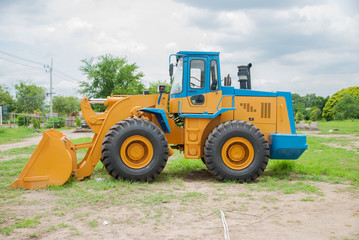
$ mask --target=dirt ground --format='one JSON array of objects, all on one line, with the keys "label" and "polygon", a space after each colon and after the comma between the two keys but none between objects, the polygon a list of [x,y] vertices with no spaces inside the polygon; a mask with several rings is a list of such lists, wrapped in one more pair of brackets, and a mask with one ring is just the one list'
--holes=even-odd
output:
[{"label": "dirt ground", "polygon": [[[203,170],[189,174],[181,183],[137,185],[132,189],[121,196],[124,204],[102,203],[93,203],[85,205],[74,205],[77,207],[60,209],[64,198],[46,189],[28,191],[24,194],[5,206],[1,211],[9,217],[8,221],[13,222],[15,218],[33,218],[38,215],[42,215],[39,225],[35,228],[23,228],[15,229],[10,236],[0,235],[0,239],[90,239],[224,239],[224,228],[219,211],[223,211],[228,228],[230,239],[314,239],[359,239],[359,190],[350,185],[313,182],[308,182],[311,187],[319,188],[315,193],[298,191],[287,195],[281,191],[270,191],[262,189],[257,189],[256,184],[225,184],[215,181],[207,171]],[[11,145],[17,148],[38,143],[42,137],[36,137],[20,143],[1,145],[10,149]],[[162,195],[161,201],[154,200],[148,204],[144,201],[137,201],[139,196],[151,198]],[[70,140],[76,138],[85,136],[66,132]],[[111,196],[111,189],[102,192]],[[83,183],[78,183],[80,189]]]}]

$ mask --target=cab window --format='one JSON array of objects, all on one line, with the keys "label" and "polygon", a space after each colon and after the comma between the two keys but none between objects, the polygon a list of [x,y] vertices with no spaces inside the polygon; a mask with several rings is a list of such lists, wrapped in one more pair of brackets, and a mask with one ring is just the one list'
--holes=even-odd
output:
[{"label": "cab window", "polygon": [[217,62],[216,60],[212,60],[210,64],[210,90],[213,91],[217,91],[219,87],[218,75],[218,71]]},{"label": "cab window", "polygon": [[197,60],[192,60],[190,66],[190,88],[195,89],[200,89],[204,88],[205,84],[205,64],[204,60],[196,59]]},{"label": "cab window", "polygon": [[174,68],[174,74],[172,78],[172,86],[170,94],[177,94],[182,92],[183,86],[183,59],[181,58],[179,59],[178,59],[176,64]]}]

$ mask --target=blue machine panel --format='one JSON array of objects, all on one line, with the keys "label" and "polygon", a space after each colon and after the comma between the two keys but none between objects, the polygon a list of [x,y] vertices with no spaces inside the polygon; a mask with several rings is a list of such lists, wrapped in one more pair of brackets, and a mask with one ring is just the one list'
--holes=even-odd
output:
[{"label": "blue machine panel", "polygon": [[165,110],[164,109],[154,108],[143,108],[139,110],[141,111],[151,113],[155,115],[164,133],[171,133],[168,121]]},{"label": "blue machine panel", "polygon": [[306,136],[304,135],[288,134],[269,134],[269,138],[270,156],[271,159],[298,159],[301,155],[308,147],[307,143],[306,142]]}]

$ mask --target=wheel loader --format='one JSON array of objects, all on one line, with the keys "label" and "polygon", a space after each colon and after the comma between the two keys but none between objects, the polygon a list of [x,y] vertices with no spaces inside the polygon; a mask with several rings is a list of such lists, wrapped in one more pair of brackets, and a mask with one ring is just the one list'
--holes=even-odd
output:
[{"label": "wheel loader", "polygon": [[[15,182],[8,187],[30,189],[43,188],[50,185],[63,185],[69,178],[83,179],[91,175],[97,163],[101,160],[108,173],[115,178],[133,181],[151,182],[162,172],[170,155],[177,149],[184,152],[184,157],[188,159],[202,159],[211,174],[220,180],[227,181],[249,182],[259,177],[265,169],[269,159],[298,159],[307,148],[306,136],[296,134],[291,95],[289,92],[268,92],[251,90],[250,64],[238,67],[238,88],[231,86],[231,79],[229,75],[221,81],[219,52],[204,52],[182,51],[169,56],[169,73],[172,83],[170,94],[166,94],[164,85],[158,86],[158,94],[151,95],[145,90],[143,95],[113,95],[103,99],[82,98],[81,109],[85,121],[94,132],[92,142],[75,144],[60,132],[53,129],[44,131],[42,139]],[[108,107],[104,113],[95,113],[90,104],[102,104]],[[76,150],[88,148],[85,158],[77,162]]]}]

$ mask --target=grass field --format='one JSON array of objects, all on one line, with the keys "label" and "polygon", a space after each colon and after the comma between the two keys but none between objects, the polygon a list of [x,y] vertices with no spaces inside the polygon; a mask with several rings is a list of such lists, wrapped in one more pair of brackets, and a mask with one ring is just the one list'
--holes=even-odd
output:
[{"label": "grass field", "polygon": [[[41,193],[45,191],[54,198],[54,206],[42,213],[38,213],[30,217],[24,217],[13,215],[7,211],[8,206],[22,205],[29,207],[39,204],[37,200],[26,201],[24,196],[28,196],[28,191],[22,189],[18,190],[10,190],[6,189],[17,177],[29,158],[21,156],[33,153],[36,146],[7,150],[0,153],[0,158],[9,155],[19,156],[9,161],[3,161],[0,165],[0,235],[12,235],[16,229],[27,229],[36,228],[43,223],[42,219],[46,219],[50,216],[55,216],[61,220],[63,216],[68,216],[78,209],[84,206],[118,207],[125,206],[128,210],[140,209],[141,213],[136,220],[140,223],[162,223],[171,219],[163,219],[168,213],[165,204],[178,202],[180,206],[179,211],[192,205],[196,206],[196,215],[208,214],[206,207],[200,204],[214,196],[219,202],[226,201],[229,208],[244,212],[248,211],[249,206],[241,202],[243,198],[249,201],[257,198],[256,192],[274,192],[274,195],[265,195],[262,210],[264,211],[273,204],[273,210],[277,210],[278,194],[304,194],[300,201],[305,202],[314,202],[323,195],[321,189],[317,187],[315,183],[324,182],[345,184],[355,191],[359,190],[359,155],[358,151],[346,149],[339,147],[350,145],[352,140],[345,138],[338,138],[334,134],[332,138],[325,138],[309,135],[307,139],[309,148],[297,161],[270,160],[265,173],[253,183],[240,185],[247,189],[245,193],[241,192],[234,193],[231,189],[236,188],[239,184],[235,182],[220,182],[214,179],[207,171],[201,160],[186,160],[177,150],[163,171],[153,183],[137,183],[116,180],[111,177],[99,162],[90,178],[80,181],[72,179],[62,186],[49,187],[45,190],[37,190]],[[338,128],[340,134],[359,134],[359,121],[346,121],[342,122],[320,122],[319,125],[322,133],[328,133],[329,129]],[[35,238],[45,236],[50,232],[60,231],[65,228],[75,237],[81,232],[77,227],[65,221],[60,221],[55,224],[31,233],[28,237]],[[83,212],[75,214],[75,218],[85,223],[89,229],[98,229],[101,225],[99,221],[91,217],[93,211],[89,209]],[[187,181],[197,181],[207,185],[209,189],[205,192],[187,188]],[[76,139],[75,143],[92,141],[90,139]],[[83,156],[86,150],[80,150],[77,156]],[[215,208],[211,208],[215,214],[219,214]],[[337,147],[327,145],[334,142]],[[113,224],[119,220],[112,219]]]},{"label": "grass field", "polygon": [[[325,133],[325,134],[329,133],[336,134],[340,133],[345,134],[354,134],[358,136],[359,136],[359,119],[354,120],[334,121],[325,121],[323,120],[318,123],[321,133]],[[339,131],[328,132],[330,131],[328,130],[334,130],[334,129]]]},{"label": "grass field", "polygon": [[24,138],[26,138],[34,136],[39,134],[32,128],[23,127],[11,128],[0,127],[0,144],[6,144],[16,142]]}]

